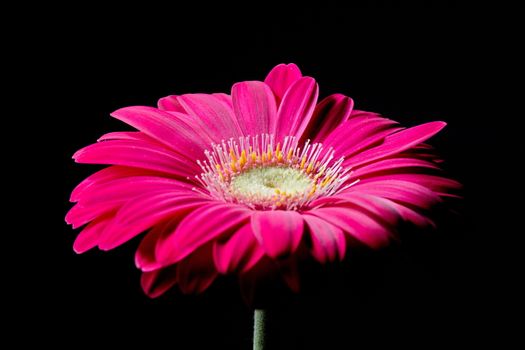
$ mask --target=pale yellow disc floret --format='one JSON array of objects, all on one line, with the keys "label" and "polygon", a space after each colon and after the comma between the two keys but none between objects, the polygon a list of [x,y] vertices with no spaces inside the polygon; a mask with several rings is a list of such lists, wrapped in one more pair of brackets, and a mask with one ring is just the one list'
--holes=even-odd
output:
[{"label": "pale yellow disc floret", "polygon": [[253,168],[236,176],[231,180],[230,185],[233,192],[247,197],[270,198],[281,194],[294,196],[300,194],[306,193],[315,186],[313,179],[308,176],[303,172],[295,168],[271,166],[272,167],[261,167]]}]

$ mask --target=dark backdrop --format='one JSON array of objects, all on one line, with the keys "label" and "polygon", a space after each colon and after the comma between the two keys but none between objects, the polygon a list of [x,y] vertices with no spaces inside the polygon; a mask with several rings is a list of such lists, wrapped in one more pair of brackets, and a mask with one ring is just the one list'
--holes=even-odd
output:
[{"label": "dark backdrop", "polygon": [[[433,120],[448,121],[448,127],[431,141],[446,159],[445,169],[465,185],[465,200],[453,209],[460,214],[445,214],[436,233],[406,233],[407,239],[400,245],[375,254],[357,253],[341,266],[312,274],[300,296],[279,298],[272,314],[272,346],[286,349],[358,348],[357,343],[394,346],[416,345],[420,347],[484,343],[492,338],[495,320],[488,316],[494,307],[487,297],[495,288],[485,256],[495,224],[488,219],[494,211],[483,203],[495,193],[487,184],[485,161],[499,157],[492,148],[493,132],[488,90],[483,86],[492,73],[486,64],[479,62],[488,49],[497,51],[499,42],[491,39],[494,13],[446,4],[405,7],[372,2],[368,5],[343,6],[322,4],[293,8],[260,3],[237,14],[224,7],[127,7],[117,10],[87,6],[67,9],[69,16],[51,16],[41,37],[44,80],[58,84],[59,89],[43,89],[48,105],[46,123],[55,169],[46,181],[53,193],[43,208],[51,223],[47,232],[40,232],[42,258],[31,269],[30,309],[23,312],[21,324],[27,329],[43,331],[39,338],[51,344],[121,344],[125,342],[178,349],[195,348],[250,349],[252,311],[242,303],[236,282],[225,277],[201,296],[184,296],[175,290],[156,300],[150,300],[140,291],[139,272],[134,266],[133,255],[138,239],[110,252],[91,251],[78,257],[71,249],[76,233],[63,222],[71,189],[97,167],[74,164],[70,157],[78,149],[96,140],[103,133],[124,128],[108,114],[126,105],[154,105],[160,96],[193,92],[227,91],[235,81],[261,79],[277,63],[297,62],[304,74],[317,78],[322,97],[338,91],[354,98],[357,108],[378,112],[409,126]],[[44,168],[51,166],[48,159],[33,159]]]}]

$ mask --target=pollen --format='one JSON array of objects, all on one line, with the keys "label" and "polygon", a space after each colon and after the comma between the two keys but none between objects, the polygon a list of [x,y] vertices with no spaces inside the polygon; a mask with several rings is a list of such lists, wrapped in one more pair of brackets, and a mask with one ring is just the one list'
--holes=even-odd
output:
[{"label": "pollen", "polygon": [[296,137],[291,136],[285,137],[282,143],[275,143],[274,135],[266,134],[261,135],[241,137],[237,140],[233,139],[216,144],[212,144],[210,150],[205,151],[206,160],[198,162],[203,172],[197,178],[213,197],[229,202],[240,203],[254,209],[263,210],[299,210],[318,198],[335,194],[355,183],[348,183],[351,170],[342,166],[344,158],[334,159],[334,149],[324,149],[321,143],[311,144],[308,139],[300,148]]}]

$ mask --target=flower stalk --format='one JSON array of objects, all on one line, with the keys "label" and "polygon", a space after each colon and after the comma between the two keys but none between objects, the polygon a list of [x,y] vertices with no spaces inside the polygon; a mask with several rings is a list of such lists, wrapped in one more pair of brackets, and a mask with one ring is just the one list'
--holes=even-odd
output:
[{"label": "flower stalk", "polygon": [[262,350],[267,349],[267,311],[263,309],[255,309],[254,314],[254,322],[253,345],[253,350]]}]

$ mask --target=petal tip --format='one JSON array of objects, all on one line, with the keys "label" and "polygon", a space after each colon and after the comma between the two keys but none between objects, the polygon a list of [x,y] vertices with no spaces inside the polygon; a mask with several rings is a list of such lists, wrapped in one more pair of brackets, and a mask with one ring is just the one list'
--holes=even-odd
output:
[{"label": "petal tip", "polygon": [[447,122],[443,121],[435,121],[434,123],[441,129],[447,126]]},{"label": "petal tip", "polygon": [[76,162],[78,162],[78,158],[80,157],[82,153],[82,149],[77,151],[72,155],[71,159],[72,159]]},{"label": "petal tip", "polygon": [[73,251],[77,254],[79,255],[85,252],[85,251],[81,249],[75,245],[73,247]]},{"label": "petal tip", "polygon": [[84,253],[94,247],[85,244],[84,245],[82,241],[79,241],[78,236],[77,238],[73,244],[73,251],[77,254],[79,255]]}]

